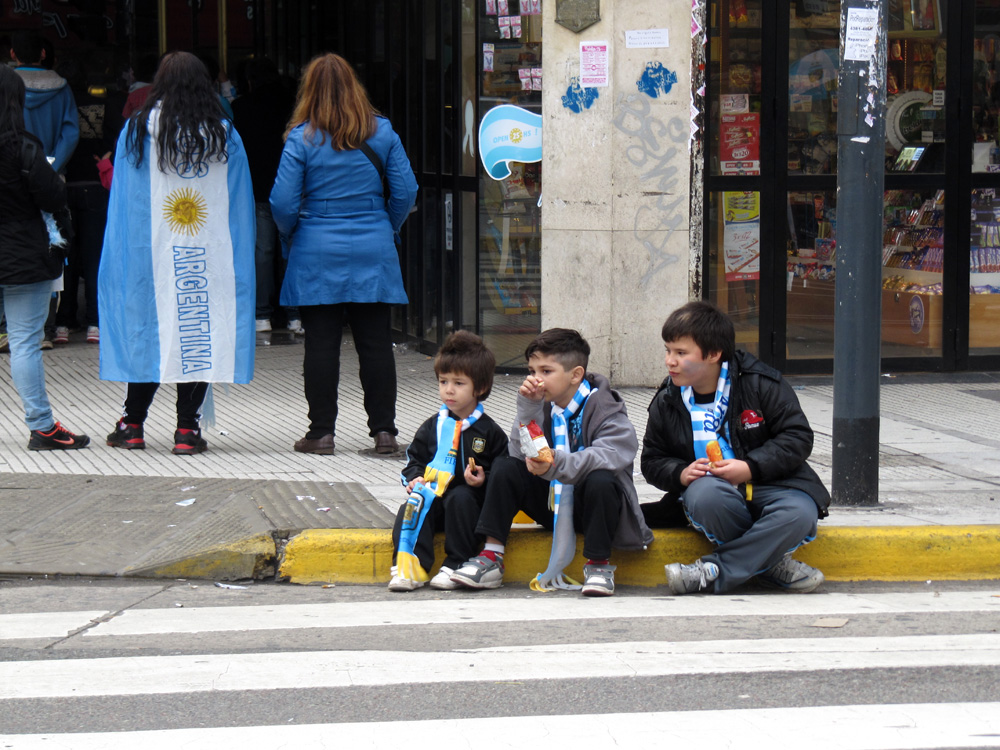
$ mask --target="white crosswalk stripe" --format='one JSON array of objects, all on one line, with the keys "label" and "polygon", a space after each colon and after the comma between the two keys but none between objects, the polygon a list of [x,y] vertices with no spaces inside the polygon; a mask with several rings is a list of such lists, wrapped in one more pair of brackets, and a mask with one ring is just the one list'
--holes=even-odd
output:
[{"label": "white crosswalk stripe", "polygon": [[[1000,597],[989,591],[833,593],[807,596],[625,596],[596,601],[566,596],[394,597],[374,601],[186,607],[0,614],[0,717],[17,717],[16,731],[7,733],[0,718],[0,746],[2,750],[132,748],[356,748],[472,746],[550,748],[617,745],[639,747],[670,740],[701,748],[771,748],[807,743],[815,749],[1000,747],[1000,701],[957,697],[939,702],[887,700],[875,704],[848,693],[835,705],[763,703],[751,709],[713,700],[700,710],[644,710],[644,701],[587,711],[539,710],[504,715],[503,709],[415,721],[399,704],[399,695],[485,695],[505,685],[518,695],[545,696],[552,686],[587,685],[590,691],[638,689],[640,695],[697,680],[728,680],[739,700],[758,700],[760,684],[800,679],[823,685],[837,674],[865,673],[888,689],[935,670],[952,670],[995,684],[1000,671]],[[261,693],[294,704],[305,691],[319,703],[363,695],[359,705],[394,705],[386,714],[345,715],[332,724],[322,715],[285,725],[246,718],[205,724],[214,709]],[[860,634],[813,629],[758,638],[729,630],[723,639],[691,628],[694,623],[800,622],[831,617],[928,622],[950,617],[948,628],[881,635],[877,624]],[[471,648],[441,642],[440,634],[475,629],[492,622],[504,622],[518,634],[532,628],[566,637],[490,642],[488,635]],[[106,706],[158,707],[137,724],[124,719],[119,728]],[[204,713],[188,722],[170,715],[174,707],[197,704]],[[293,635],[308,639],[309,648],[277,648]],[[431,634],[404,645],[397,638],[402,632]],[[624,623],[635,629],[615,639],[606,635]],[[349,647],[335,647],[348,628],[355,639]],[[30,651],[40,639],[62,649]],[[163,718],[162,728],[149,729],[150,716]],[[77,710],[86,717],[77,727],[71,717]]]},{"label": "white crosswalk stripe", "polygon": [[[1000,703],[965,704],[923,704],[714,711],[663,712],[644,714],[638,722],[636,714],[512,717],[439,721],[198,729],[91,734],[12,736],[3,745],[21,750],[51,750],[56,747],[77,750],[165,750],[232,747],[247,750],[287,747],[299,750],[328,750],[332,747],[379,750],[387,748],[471,747],[470,738],[479,738],[483,744],[499,749],[600,747],[612,745],[635,748],[659,747],[666,739],[704,750],[739,748],[769,750],[803,745],[804,739],[812,750],[891,750],[899,748],[996,748]],[[708,731],[708,727],[726,727],[725,736]]]}]

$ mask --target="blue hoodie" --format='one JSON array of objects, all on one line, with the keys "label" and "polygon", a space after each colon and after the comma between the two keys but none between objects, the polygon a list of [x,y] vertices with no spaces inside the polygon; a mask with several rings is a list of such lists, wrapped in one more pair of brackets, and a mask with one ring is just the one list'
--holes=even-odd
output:
[{"label": "blue hoodie", "polygon": [[63,171],[79,140],[78,112],[72,92],[66,80],[53,71],[27,66],[15,69],[26,85],[26,98],[24,114],[26,130],[37,137],[42,142],[46,156],[54,157],[53,169],[58,172]]}]

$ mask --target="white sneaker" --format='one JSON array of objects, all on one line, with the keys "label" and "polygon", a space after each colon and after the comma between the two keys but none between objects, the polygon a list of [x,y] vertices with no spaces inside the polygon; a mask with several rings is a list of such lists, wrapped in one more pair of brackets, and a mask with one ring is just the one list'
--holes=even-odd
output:
[{"label": "white sneaker", "polygon": [[100,340],[99,326],[89,326],[87,329],[86,339],[87,343],[94,344],[99,344]]},{"label": "white sneaker", "polygon": [[407,592],[415,590],[423,586],[424,582],[404,578],[398,575],[398,570],[397,566],[392,566],[390,570],[391,578],[388,588],[389,591],[398,592]]},{"label": "white sneaker", "polygon": [[256,319],[256,332],[269,332],[272,330],[270,320],[266,319]]},{"label": "white sneaker", "polygon": [[454,570],[446,566],[442,566],[437,574],[429,582],[430,587],[437,590],[454,590],[460,588],[460,584],[451,580]]},{"label": "white sneaker", "polygon": [[69,340],[69,328],[65,326],[57,326],[55,330],[55,335],[52,340],[54,344],[67,344]]},{"label": "white sneaker", "polygon": [[305,331],[299,319],[291,319],[287,325],[287,329],[294,334],[299,335],[303,335]]}]

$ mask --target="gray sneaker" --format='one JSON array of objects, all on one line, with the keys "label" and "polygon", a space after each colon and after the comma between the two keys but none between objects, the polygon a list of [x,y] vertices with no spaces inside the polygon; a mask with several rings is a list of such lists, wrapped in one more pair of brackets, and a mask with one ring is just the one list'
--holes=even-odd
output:
[{"label": "gray sneaker", "polygon": [[800,561],[796,560],[789,553],[780,562],[765,572],[757,576],[757,581],[766,586],[798,593],[805,593],[812,592],[824,582],[825,578],[822,572]]},{"label": "gray sneaker", "polygon": [[617,566],[611,565],[585,565],[583,569],[584,577],[584,582],[581,593],[585,596],[611,596],[614,592],[614,572]]},{"label": "gray sneaker", "polygon": [[500,587],[502,583],[504,568],[501,557],[499,562],[483,555],[479,555],[462,564],[451,576],[450,580],[465,587],[475,589],[495,589]]},{"label": "gray sneaker", "polygon": [[711,562],[706,563],[699,559],[695,563],[688,565],[677,563],[665,565],[667,583],[672,593],[678,595],[697,592],[706,590],[711,583],[715,581],[719,574],[718,566]]}]

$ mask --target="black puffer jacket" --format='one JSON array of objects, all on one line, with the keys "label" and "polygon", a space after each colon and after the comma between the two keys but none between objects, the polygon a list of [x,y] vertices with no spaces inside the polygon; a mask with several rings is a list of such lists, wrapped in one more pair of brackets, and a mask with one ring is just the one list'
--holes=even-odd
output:
[{"label": "black puffer jacket", "polygon": [[[820,518],[827,517],[831,497],[816,472],[805,462],[813,447],[813,432],[791,387],[776,370],[743,351],[738,351],[730,367],[732,383],[726,418],[734,454],[749,465],[754,483],[791,487],[806,492],[817,505]],[[656,393],[648,409],[648,419],[641,455],[641,471],[647,482],[669,493],[670,499],[676,501],[685,489],[680,480],[681,473],[695,458],[690,416],[681,399],[680,390],[667,378]]]},{"label": "black puffer jacket", "polygon": [[62,271],[64,250],[50,248],[48,232],[40,211],[63,215],[66,210],[66,187],[62,180],[47,162],[40,142],[30,134],[24,134],[20,143],[7,143],[0,146],[0,284],[26,284],[55,279]]}]

